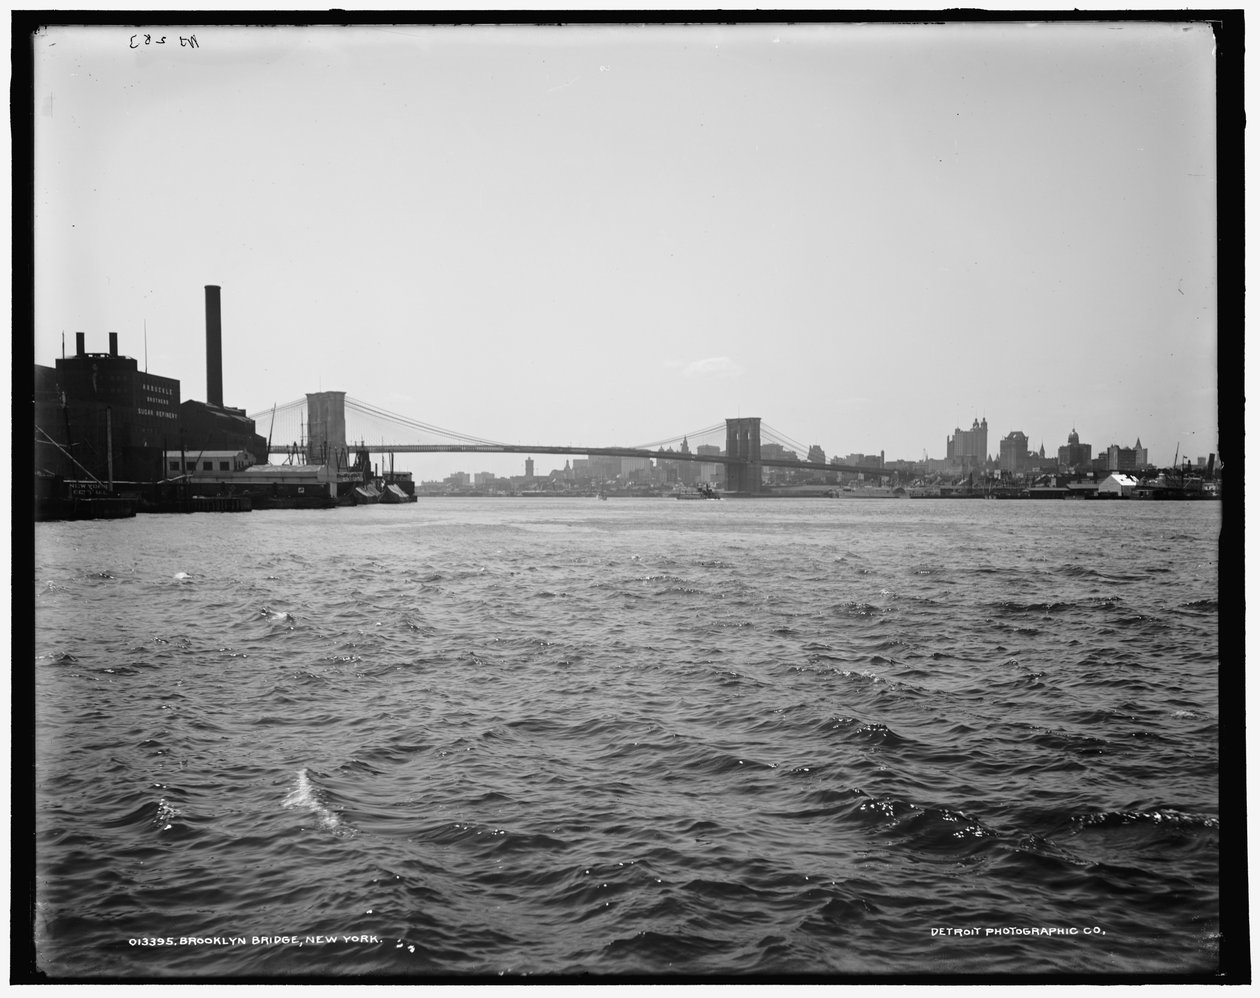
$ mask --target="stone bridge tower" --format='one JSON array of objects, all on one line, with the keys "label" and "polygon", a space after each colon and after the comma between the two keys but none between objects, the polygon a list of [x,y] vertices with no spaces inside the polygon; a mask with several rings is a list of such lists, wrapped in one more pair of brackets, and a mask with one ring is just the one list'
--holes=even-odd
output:
[{"label": "stone bridge tower", "polygon": [[317,465],[331,465],[337,468],[344,468],[348,466],[346,443],[345,392],[328,391],[316,393],[307,393],[307,451],[309,463]]},{"label": "stone bridge tower", "polygon": [[761,491],[762,481],[760,458],[760,417],[726,419],[726,456],[744,458],[745,464],[726,464],[726,490],[742,494],[753,494]]}]

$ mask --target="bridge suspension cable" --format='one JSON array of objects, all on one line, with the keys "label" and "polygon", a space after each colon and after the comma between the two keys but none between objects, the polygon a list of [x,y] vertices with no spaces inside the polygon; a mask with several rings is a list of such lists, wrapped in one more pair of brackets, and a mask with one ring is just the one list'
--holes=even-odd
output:
[{"label": "bridge suspension cable", "polygon": [[704,437],[719,431],[725,431],[725,423],[720,423],[698,430],[688,432],[682,435],[642,444],[635,445],[635,449],[652,449],[679,442],[685,437],[690,440]]},{"label": "bridge suspension cable", "polygon": [[255,421],[256,431],[270,440],[274,439],[278,440],[291,438],[295,441],[299,435],[298,423],[306,405],[305,399],[301,398],[282,404],[275,405],[271,408],[248,414],[247,418]]},{"label": "bridge suspension cable", "polygon": [[779,443],[795,450],[798,454],[807,455],[809,451],[808,447],[782,433],[763,421],[761,425],[763,442],[767,437],[772,442]]},{"label": "bridge suspension cable", "polygon": [[247,418],[256,422],[265,418],[272,416],[273,412],[277,412],[287,414],[300,407],[305,407],[306,403],[305,398],[300,398],[295,400],[274,406],[270,408],[247,414]]},{"label": "bridge suspension cable", "polygon": [[[348,420],[347,430],[348,444],[363,443],[406,443],[405,439],[385,439],[386,435],[408,437],[418,433],[464,443],[492,446],[500,446],[501,442],[454,431],[398,414],[355,398],[345,396],[345,409],[366,421],[368,425],[354,425]],[[299,435],[299,428],[293,425],[304,415],[307,403],[305,398],[301,398],[250,414],[248,418],[253,419],[261,433],[263,425],[267,427],[266,435],[270,435],[279,428],[284,427],[277,439]],[[379,440],[368,440],[380,436]]]},{"label": "bridge suspension cable", "polygon": [[397,414],[354,398],[347,396],[345,400],[346,407],[372,419],[383,420],[387,423],[399,428],[421,432],[467,443],[501,447],[502,442],[479,437],[450,430]]}]

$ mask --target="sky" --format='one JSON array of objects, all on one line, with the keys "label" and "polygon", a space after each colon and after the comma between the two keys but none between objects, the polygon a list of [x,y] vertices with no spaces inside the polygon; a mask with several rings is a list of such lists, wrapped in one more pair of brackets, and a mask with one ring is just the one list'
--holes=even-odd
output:
[{"label": "sky", "polygon": [[[827,456],[883,452],[888,459],[944,458],[947,435],[986,417],[991,454],[1012,430],[1053,454],[1074,428],[1096,451],[1141,440],[1155,464],[1217,452],[1216,137],[1214,38],[1205,25],[1114,21],[1098,23],[499,26],[161,27],[66,27],[35,38],[35,362],[51,366],[84,330],[89,350],[106,350],[108,330],[152,373],[180,379],[183,399],[206,399],[204,285],[222,286],[224,403],[255,414],[325,389],[461,434],[516,444],[636,446],[750,415]],[[523,455],[397,458],[425,480],[460,470],[523,474]],[[540,473],[565,460],[538,455]]]}]

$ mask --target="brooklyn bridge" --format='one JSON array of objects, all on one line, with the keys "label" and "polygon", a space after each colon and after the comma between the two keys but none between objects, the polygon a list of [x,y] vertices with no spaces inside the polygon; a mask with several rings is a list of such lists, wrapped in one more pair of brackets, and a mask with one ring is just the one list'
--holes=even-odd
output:
[{"label": "brooklyn bridge", "polygon": [[794,456],[810,450],[763,422],[760,417],[739,417],[666,439],[629,446],[532,443],[509,443],[472,436],[397,414],[353,398],[340,391],[321,391],[267,410],[250,413],[259,434],[267,437],[269,455],[283,456],[286,461],[346,467],[362,462],[364,455],[388,455],[408,453],[502,453],[574,455],[699,462],[724,466],[726,491],[752,494],[761,488],[763,468],[805,469],[823,473],[850,472],[885,478],[895,472],[876,466],[802,460]]}]

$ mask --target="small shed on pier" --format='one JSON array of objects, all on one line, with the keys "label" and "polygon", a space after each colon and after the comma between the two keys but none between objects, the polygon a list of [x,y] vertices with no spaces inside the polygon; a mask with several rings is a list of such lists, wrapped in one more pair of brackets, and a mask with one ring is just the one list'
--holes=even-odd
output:
[{"label": "small shed on pier", "polygon": [[1130,497],[1135,487],[1139,484],[1136,478],[1124,473],[1114,472],[1098,483],[1098,495],[1108,495],[1120,497]]}]

